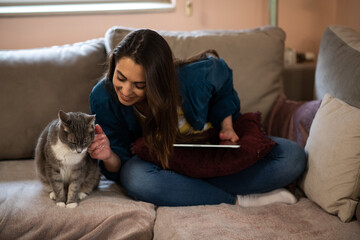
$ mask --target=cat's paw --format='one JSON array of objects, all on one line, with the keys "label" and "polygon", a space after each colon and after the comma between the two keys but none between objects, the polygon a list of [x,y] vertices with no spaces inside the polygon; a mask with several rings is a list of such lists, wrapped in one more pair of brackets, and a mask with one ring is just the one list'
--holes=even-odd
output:
[{"label": "cat's paw", "polygon": [[76,208],[78,205],[78,203],[68,203],[67,205],[66,203],[66,208]]},{"label": "cat's paw", "polygon": [[87,197],[88,195],[88,194],[84,192],[80,192],[78,195],[78,198],[81,200]]},{"label": "cat's paw", "polygon": [[49,197],[51,198],[49,199],[56,200],[55,193],[54,192],[50,192]]},{"label": "cat's paw", "polygon": [[60,207],[66,207],[66,204],[63,202],[57,202],[56,205]]}]

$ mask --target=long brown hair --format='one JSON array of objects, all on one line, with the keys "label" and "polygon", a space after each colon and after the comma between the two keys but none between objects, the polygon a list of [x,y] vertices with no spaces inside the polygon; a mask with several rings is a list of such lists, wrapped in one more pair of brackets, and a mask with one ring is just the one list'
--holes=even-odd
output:
[{"label": "long brown hair", "polygon": [[148,108],[145,114],[146,117],[143,129],[143,134],[146,145],[150,151],[150,153],[158,159],[164,169],[168,168],[168,159],[173,151],[173,144],[177,141],[184,141],[184,137],[179,135],[178,124],[178,116],[177,112],[178,108],[181,104],[181,98],[176,71],[176,67],[196,61],[203,58],[209,54],[217,55],[216,51],[212,50],[206,51],[188,59],[182,60],[178,59],[174,59],[171,49],[164,38],[154,31],[147,29],[141,29],[129,33],[111,53],[109,60],[108,70],[106,76],[106,86],[112,95],[116,95],[112,82],[114,71],[119,60],[124,57],[129,57],[137,64],[141,65],[144,69],[146,80],[146,86],[145,91]]}]

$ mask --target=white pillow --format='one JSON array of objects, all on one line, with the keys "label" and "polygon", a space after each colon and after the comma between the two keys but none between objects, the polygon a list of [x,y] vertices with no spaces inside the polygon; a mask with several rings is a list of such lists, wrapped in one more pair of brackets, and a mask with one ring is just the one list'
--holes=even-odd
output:
[{"label": "white pillow", "polygon": [[360,191],[360,109],[351,106],[343,101],[326,94],[323,99],[320,107],[313,121],[305,149],[308,153],[308,161],[307,168],[300,182],[300,186],[304,191],[308,198],[316,203],[329,213],[336,215],[344,222],[348,222],[353,218],[357,204],[359,203]]}]

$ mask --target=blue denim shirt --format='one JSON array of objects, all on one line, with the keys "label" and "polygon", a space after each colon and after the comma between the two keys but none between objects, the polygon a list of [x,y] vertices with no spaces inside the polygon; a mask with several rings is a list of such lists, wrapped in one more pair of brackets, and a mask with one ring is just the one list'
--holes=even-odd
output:
[{"label": "blue denim shirt", "polygon": [[[183,66],[177,69],[180,91],[183,97],[183,102],[182,107],[186,120],[196,129],[201,130],[206,122],[211,122],[214,127],[220,128],[222,121],[228,116],[232,115],[235,120],[240,114],[240,101],[235,90],[233,88],[232,70],[227,65],[224,60],[210,57],[203,60]],[[92,114],[96,114],[96,123],[100,125],[110,141],[111,148],[120,158],[123,163],[132,157],[131,150],[131,144],[142,135],[142,129],[137,119],[132,106],[124,106],[107,91],[103,79],[94,87],[90,95],[90,107]],[[119,178],[119,173],[111,173],[106,170],[100,160],[100,166],[104,175],[109,179],[117,181]]]}]

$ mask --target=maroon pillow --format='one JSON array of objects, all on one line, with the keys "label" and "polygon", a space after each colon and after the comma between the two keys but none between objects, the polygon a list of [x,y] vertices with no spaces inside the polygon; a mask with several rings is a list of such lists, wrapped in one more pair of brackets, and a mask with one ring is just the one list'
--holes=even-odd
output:
[{"label": "maroon pillow", "polygon": [[280,94],[275,103],[270,113],[268,122],[266,126],[267,131],[268,135],[281,137],[292,140],[296,142],[303,147],[305,147],[308,138],[311,125],[317,111],[321,104],[321,100],[305,101],[297,101],[289,100],[284,94]]},{"label": "maroon pillow", "polygon": [[[238,117],[234,123],[234,129],[240,139],[238,144],[240,144],[240,148],[233,149],[227,148],[183,148],[175,147],[173,153],[169,159],[169,169],[188,176],[198,178],[207,178],[232,174],[251,166],[270,152],[275,143],[272,139],[266,137],[261,121],[261,113],[246,113]],[[143,138],[139,138],[135,143],[132,151],[144,160],[151,162],[159,166],[161,166],[160,162],[149,154],[148,150],[145,146]],[[214,130],[217,139],[219,134],[218,130]]]}]

